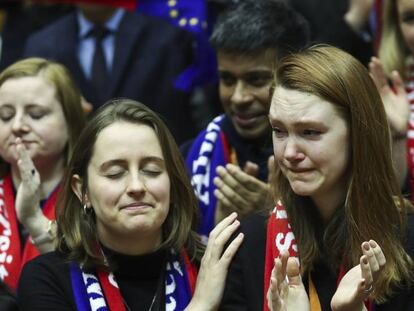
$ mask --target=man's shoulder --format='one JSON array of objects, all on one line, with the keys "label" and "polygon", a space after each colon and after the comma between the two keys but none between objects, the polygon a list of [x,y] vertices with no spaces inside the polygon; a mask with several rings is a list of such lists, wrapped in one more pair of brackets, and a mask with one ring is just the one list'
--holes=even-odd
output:
[{"label": "man's shoulder", "polygon": [[75,12],[71,12],[66,15],[53,22],[36,32],[32,34],[29,38],[29,40],[33,40],[38,38],[49,37],[52,35],[57,36],[59,36],[63,38],[65,37],[65,33],[64,32],[70,27],[75,27],[76,25],[76,14]]}]

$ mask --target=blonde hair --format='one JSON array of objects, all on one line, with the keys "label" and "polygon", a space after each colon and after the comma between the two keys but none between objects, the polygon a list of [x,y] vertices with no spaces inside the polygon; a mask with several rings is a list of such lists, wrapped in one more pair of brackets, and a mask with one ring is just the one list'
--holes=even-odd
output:
[{"label": "blonde hair", "polygon": [[383,21],[383,28],[380,43],[378,54],[384,68],[386,74],[389,75],[393,70],[397,70],[403,78],[406,78],[406,65],[407,57],[411,54],[406,45],[401,31],[397,5],[397,0],[384,0]]}]

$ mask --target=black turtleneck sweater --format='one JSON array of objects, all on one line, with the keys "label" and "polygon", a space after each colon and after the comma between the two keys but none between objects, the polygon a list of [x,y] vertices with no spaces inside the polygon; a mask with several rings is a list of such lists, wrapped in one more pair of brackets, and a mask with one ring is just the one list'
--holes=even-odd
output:
[{"label": "black turtleneck sweater", "polygon": [[[18,291],[18,300],[21,310],[76,310],[76,305],[74,299],[71,285],[70,270],[68,261],[59,252],[52,252],[40,256],[29,262],[25,267],[21,276]],[[126,303],[126,309],[135,310],[148,310],[151,304],[155,294],[157,292],[156,298],[152,310],[154,311],[165,310],[165,303],[164,276],[162,272],[165,270],[166,255],[166,251],[161,250],[150,254],[139,256],[133,256],[123,255],[107,249],[103,249],[106,255],[115,268],[115,276],[119,286],[122,296]]]}]

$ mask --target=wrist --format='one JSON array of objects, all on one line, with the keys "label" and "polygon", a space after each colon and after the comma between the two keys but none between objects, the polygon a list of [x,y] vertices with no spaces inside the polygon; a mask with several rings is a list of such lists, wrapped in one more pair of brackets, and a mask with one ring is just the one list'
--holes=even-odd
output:
[{"label": "wrist", "polygon": [[50,243],[54,241],[55,237],[55,223],[57,223],[53,220],[48,220],[46,230],[41,233],[37,235],[31,235],[30,238],[30,242],[36,246],[38,247],[46,243]]}]

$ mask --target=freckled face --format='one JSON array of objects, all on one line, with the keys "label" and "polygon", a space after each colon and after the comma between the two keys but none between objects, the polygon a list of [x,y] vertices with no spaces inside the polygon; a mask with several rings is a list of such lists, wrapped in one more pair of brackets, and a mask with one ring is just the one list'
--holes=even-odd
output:
[{"label": "freckled face", "polygon": [[131,234],[135,234],[137,240],[141,236],[151,237],[161,243],[162,235],[162,226],[169,212],[170,196],[170,180],[166,169],[161,147],[153,129],[146,125],[119,121],[101,131],[97,138],[93,151],[93,155],[88,167],[88,198],[95,213],[99,238],[105,244],[116,249],[114,245],[131,242]]},{"label": "freckled face", "polygon": [[333,104],[313,95],[306,93],[281,87],[276,87],[273,97],[269,116],[273,131],[273,140],[275,159],[286,177],[295,193],[302,196],[309,196],[313,198],[329,193],[335,193],[342,194],[346,192],[347,175],[346,173],[349,161],[349,132],[346,122],[339,114]]}]

